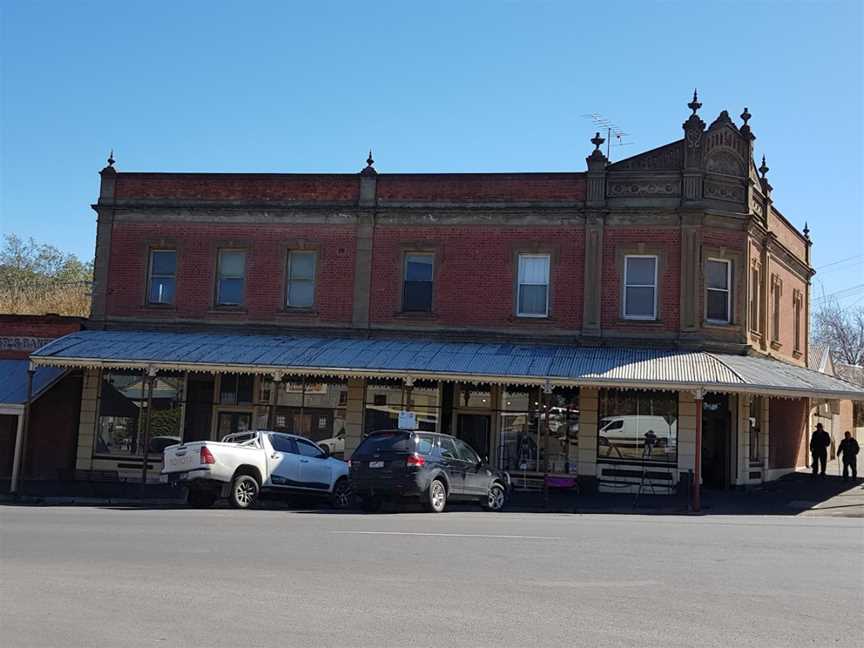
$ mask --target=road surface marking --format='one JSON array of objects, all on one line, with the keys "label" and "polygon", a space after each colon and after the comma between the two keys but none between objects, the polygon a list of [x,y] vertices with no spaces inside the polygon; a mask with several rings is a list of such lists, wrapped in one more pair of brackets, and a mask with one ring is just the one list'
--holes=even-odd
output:
[{"label": "road surface marking", "polygon": [[334,531],[330,533],[339,534],[370,535],[418,536],[441,537],[464,538],[495,539],[516,539],[539,540],[561,540],[565,539],[561,537],[546,536],[512,535],[469,534],[449,533],[415,532],[365,531]]}]

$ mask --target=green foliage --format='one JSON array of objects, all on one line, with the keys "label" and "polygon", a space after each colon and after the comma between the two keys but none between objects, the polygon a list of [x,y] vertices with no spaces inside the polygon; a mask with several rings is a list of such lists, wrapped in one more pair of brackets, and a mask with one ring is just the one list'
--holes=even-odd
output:
[{"label": "green foliage", "polygon": [[83,262],[73,254],[68,254],[50,245],[38,243],[33,239],[24,240],[13,234],[6,234],[0,252],[0,310],[7,313],[36,314],[50,312],[67,315],[86,316],[89,312],[90,288],[92,284],[93,262]]}]

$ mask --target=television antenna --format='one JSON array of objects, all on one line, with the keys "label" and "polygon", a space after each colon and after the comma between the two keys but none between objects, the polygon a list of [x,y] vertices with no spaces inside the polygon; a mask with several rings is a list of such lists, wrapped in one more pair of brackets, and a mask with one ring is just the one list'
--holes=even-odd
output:
[{"label": "television antenna", "polygon": [[599,113],[582,114],[583,118],[590,119],[595,126],[606,131],[606,137],[607,149],[606,156],[611,162],[611,148],[614,140],[614,146],[618,147],[634,145],[635,141],[626,141],[624,140],[632,135],[625,130],[610,119]]}]

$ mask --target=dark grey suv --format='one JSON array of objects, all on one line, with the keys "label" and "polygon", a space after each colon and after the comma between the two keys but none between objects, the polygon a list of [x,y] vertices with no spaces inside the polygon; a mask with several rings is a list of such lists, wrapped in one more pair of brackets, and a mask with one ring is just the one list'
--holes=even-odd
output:
[{"label": "dark grey suv", "polygon": [[423,431],[390,430],[371,433],[353,453],[349,462],[349,474],[353,490],[365,511],[377,510],[384,499],[418,498],[428,511],[442,513],[448,501],[477,501],[487,510],[498,511],[505,506],[510,487],[510,479],[507,473],[496,470],[483,461],[471,447],[463,441],[449,435]]}]

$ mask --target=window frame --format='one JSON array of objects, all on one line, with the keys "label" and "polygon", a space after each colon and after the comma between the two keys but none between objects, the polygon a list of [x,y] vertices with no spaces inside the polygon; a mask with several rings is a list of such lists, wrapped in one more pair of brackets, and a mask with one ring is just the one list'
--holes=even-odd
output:
[{"label": "window frame", "polygon": [[[318,250],[314,249],[291,248],[287,250],[285,270],[285,280],[284,305],[286,310],[294,311],[311,310],[315,308],[317,303],[317,297],[319,258],[320,256]],[[313,259],[313,270],[311,280],[303,279],[292,279],[291,266],[291,259],[293,254],[305,254],[312,255]],[[292,282],[312,283],[312,302],[308,305],[292,305],[289,300],[290,293]]]},{"label": "window frame", "polygon": [[[658,285],[659,267],[660,260],[658,254],[625,254],[623,259],[622,282],[623,289],[622,296],[622,300],[621,315],[623,320],[646,321],[657,321],[658,317],[658,295],[659,289]],[[648,287],[653,288],[653,310],[652,315],[648,316],[644,315],[627,315],[627,288],[646,288]],[[627,278],[628,262],[630,258],[649,258],[654,260],[654,270],[653,285],[651,286],[644,284],[628,284]]]},{"label": "window frame", "polygon": [[[248,271],[248,249],[237,247],[219,247],[217,253],[215,279],[215,307],[222,309],[240,309],[244,307],[246,303],[246,290]],[[241,299],[239,303],[227,303],[221,301],[221,282],[223,278],[230,279],[236,279],[236,276],[223,276],[222,271],[222,256],[226,253],[243,253],[243,273],[242,277],[243,283]]]},{"label": "window frame", "polygon": [[[547,252],[519,252],[516,256],[516,316],[520,318],[545,319],[549,318],[550,314],[550,309],[552,254]],[[521,276],[522,265],[521,260],[524,258],[541,258],[546,259],[545,308],[544,313],[530,313],[522,312],[520,304],[521,300],[521,289],[523,285],[530,286],[538,286],[544,284],[528,283],[523,284]]]},{"label": "window frame", "polygon": [[[435,302],[435,289],[437,269],[437,261],[435,251],[425,250],[404,250],[402,256],[402,270],[400,280],[401,287],[400,294],[400,313],[413,314],[433,314]],[[428,309],[406,309],[406,291],[408,264],[409,257],[422,257],[430,257],[432,260],[432,268],[431,293],[430,300]]]},{"label": "window frame", "polygon": [[[704,273],[705,279],[704,283],[705,293],[705,322],[712,324],[727,325],[733,323],[732,310],[732,281],[733,277],[732,266],[732,260],[715,257],[708,257],[705,262],[706,266],[710,263],[722,263],[726,265],[726,288],[724,289],[709,287],[707,281],[707,272]],[[720,319],[710,318],[708,315],[708,295],[709,291],[723,292],[725,289],[726,295],[726,319]]]},{"label": "window frame", "polygon": [[[154,246],[148,248],[148,263],[147,282],[145,299],[148,306],[163,307],[171,307],[176,305],[177,277],[177,266],[178,256],[176,247],[170,247]],[[151,292],[154,278],[167,278],[169,277],[174,280],[174,290],[173,299],[167,302],[163,301],[155,302],[151,300]],[[174,274],[170,275],[154,272],[155,265],[154,260],[154,255],[161,252],[174,252]]]}]

